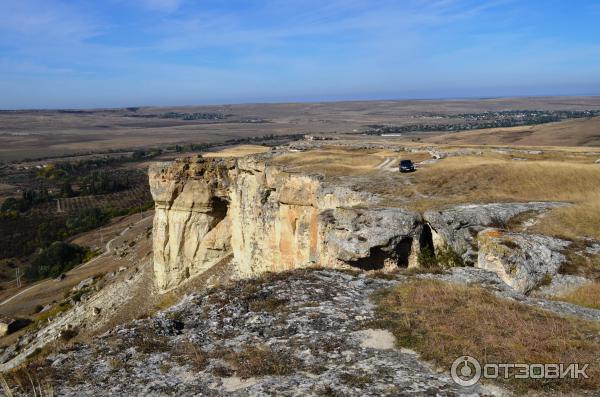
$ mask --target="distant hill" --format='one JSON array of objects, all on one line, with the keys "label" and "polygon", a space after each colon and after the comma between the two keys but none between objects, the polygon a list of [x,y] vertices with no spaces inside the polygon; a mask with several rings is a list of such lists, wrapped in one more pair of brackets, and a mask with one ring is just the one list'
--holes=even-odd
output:
[{"label": "distant hill", "polygon": [[442,135],[423,139],[426,142],[445,144],[490,145],[533,146],[600,146],[600,116],[589,119],[568,120],[564,122],[522,127],[501,128],[467,131]]}]

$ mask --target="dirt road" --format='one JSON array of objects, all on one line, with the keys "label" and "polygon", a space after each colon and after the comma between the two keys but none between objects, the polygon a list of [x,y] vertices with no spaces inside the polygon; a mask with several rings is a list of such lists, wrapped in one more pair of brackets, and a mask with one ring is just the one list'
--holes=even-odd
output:
[{"label": "dirt road", "polygon": [[151,252],[151,238],[143,237],[134,247],[128,247],[129,256],[122,256],[115,255],[115,249],[126,245],[137,237],[146,232],[148,228],[152,226],[153,212],[145,213],[145,218],[140,219],[140,215],[133,215],[108,226],[78,237],[75,241],[81,244],[85,241],[92,243],[94,236],[103,235],[114,235],[111,239],[106,242],[103,253],[87,262],[69,271],[63,280],[47,279],[27,287],[7,298],[0,303],[0,313],[9,316],[30,316],[37,305],[44,305],[63,298],[65,293],[69,291],[81,281],[85,279],[100,274],[118,270],[122,266],[127,267],[133,263],[135,258],[147,257]]}]

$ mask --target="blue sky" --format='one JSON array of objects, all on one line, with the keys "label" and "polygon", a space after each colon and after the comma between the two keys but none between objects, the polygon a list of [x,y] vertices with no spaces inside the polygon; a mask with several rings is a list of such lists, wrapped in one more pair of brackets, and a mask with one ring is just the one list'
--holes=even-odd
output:
[{"label": "blue sky", "polygon": [[461,0],[157,0],[0,0],[0,108],[116,107],[120,106],[390,98],[425,98],[540,95],[600,94],[600,1],[506,0],[477,1]]}]

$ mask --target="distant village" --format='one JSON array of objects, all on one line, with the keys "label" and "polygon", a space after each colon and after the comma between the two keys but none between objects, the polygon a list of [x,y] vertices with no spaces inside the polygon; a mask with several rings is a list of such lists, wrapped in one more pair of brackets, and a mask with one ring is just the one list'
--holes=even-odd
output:
[{"label": "distant village", "polygon": [[[434,115],[439,119],[465,120],[461,123],[437,123],[433,124],[423,123],[398,126],[384,125],[369,125],[364,133],[368,135],[380,135],[395,134],[411,132],[450,132],[467,130],[534,125],[560,121],[568,119],[585,118],[600,116],[600,110],[570,111],[565,110],[555,111],[523,110],[511,110],[509,111],[486,112],[480,113],[468,113],[453,115]],[[432,115],[422,115],[421,117],[432,117]]]}]

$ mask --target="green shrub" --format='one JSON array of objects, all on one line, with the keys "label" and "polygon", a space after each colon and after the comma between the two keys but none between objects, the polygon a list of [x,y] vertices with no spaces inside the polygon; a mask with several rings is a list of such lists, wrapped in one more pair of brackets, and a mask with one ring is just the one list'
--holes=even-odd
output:
[{"label": "green shrub", "polygon": [[66,220],[65,224],[70,234],[74,234],[94,229],[106,223],[109,219],[109,215],[97,208],[88,208],[82,210],[74,217]]},{"label": "green shrub", "polygon": [[453,267],[460,267],[464,266],[464,262],[462,258],[451,246],[444,242],[444,245],[439,247],[436,252],[429,246],[423,247],[418,254],[418,262],[421,267],[427,269],[447,269]]},{"label": "green shrub", "polygon": [[52,243],[48,248],[41,251],[35,258],[26,272],[26,277],[33,280],[49,277],[56,277],[81,263],[85,257],[86,253],[86,249],[77,245],[60,241]]},{"label": "green shrub", "polygon": [[446,243],[437,249],[436,255],[437,261],[439,266],[445,269],[453,267],[461,267],[465,265],[461,255],[456,252],[451,246]]},{"label": "green shrub", "polygon": [[418,255],[418,262],[420,267],[428,269],[434,268],[438,266],[437,258],[432,248],[427,246],[421,249]]}]

